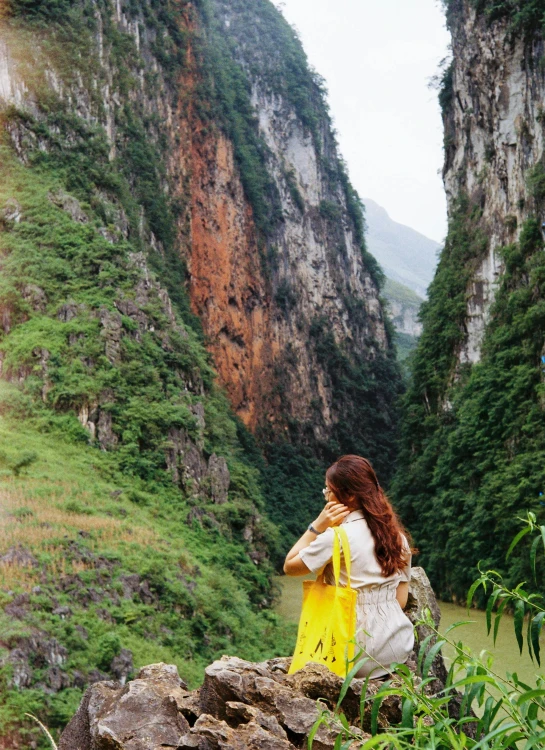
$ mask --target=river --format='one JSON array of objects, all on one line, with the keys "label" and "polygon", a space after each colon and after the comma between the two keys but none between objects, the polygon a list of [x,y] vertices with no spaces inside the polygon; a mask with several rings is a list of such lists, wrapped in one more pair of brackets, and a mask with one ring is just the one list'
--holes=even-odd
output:
[{"label": "river", "polygon": [[[500,625],[497,641],[494,647],[492,635],[487,636],[485,612],[478,610],[471,610],[469,615],[464,607],[450,603],[440,602],[441,618],[440,631],[444,632],[449,626],[457,622],[471,620],[471,624],[464,625],[456,629],[450,636],[454,641],[461,641],[477,655],[485,648],[494,658],[493,670],[503,677],[507,672],[516,672],[519,678],[529,684],[534,684],[536,673],[545,674],[545,656],[540,669],[532,663],[525,645],[522,655],[520,655],[514,633],[512,617],[505,615]],[[302,578],[292,578],[280,575],[276,580],[280,587],[281,594],[276,610],[288,620],[298,622],[302,598]],[[448,645],[443,652],[447,660],[452,656],[452,650]],[[541,642],[541,653],[545,655],[545,644],[543,636]]]}]

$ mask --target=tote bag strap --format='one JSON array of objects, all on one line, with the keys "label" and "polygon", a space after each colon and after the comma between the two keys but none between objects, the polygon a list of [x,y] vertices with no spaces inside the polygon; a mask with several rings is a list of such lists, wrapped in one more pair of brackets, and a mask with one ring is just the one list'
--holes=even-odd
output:
[{"label": "tote bag strap", "polygon": [[341,557],[341,544],[343,553],[347,575],[347,587],[351,589],[351,560],[349,540],[345,529],[335,526],[334,531],[333,554],[332,558],[335,582],[335,586],[339,588],[340,579]]}]

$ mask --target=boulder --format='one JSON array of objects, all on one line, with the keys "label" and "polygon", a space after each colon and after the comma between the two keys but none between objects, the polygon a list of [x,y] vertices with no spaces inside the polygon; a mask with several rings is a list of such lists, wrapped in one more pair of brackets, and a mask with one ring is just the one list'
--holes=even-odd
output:
[{"label": "boulder", "polygon": [[180,739],[190,731],[190,725],[178,709],[177,694],[185,685],[180,679],[175,665],[167,665],[161,663],[142,668],[135,679],[124,686],[115,681],[102,681],[88,688],[77,712],[64,731],[59,741],[58,750],[103,750],[115,748],[126,750],[158,750],[162,748],[178,748]]},{"label": "boulder", "polygon": [[[278,750],[306,747],[310,732],[321,711],[332,709],[337,701],[341,680],[324,668],[310,665],[296,675],[287,676],[283,668],[289,665],[289,659],[278,659],[256,664],[234,657],[225,656],[207,667],[204,685],[197,691],[187,691],[174,665],[154,664],[140,670],[136,678],[123,686],[117,681],[100,681],[88,688],[77,712],[62,734],[57,750],[158,750],[162,748],[198,748],[206,750],[214,748],[248,748]],[[315,735],[314,750],[333,750],[337,732],[324,724]],[[358,719],[359,699],[353,692],[347,716],[351,722]],[[377,690],[379,684],[370,683],[370,690]],[[365,734],[354,727],[354,731],[364,738]],[[318,704],[315,696],[322,698]]]},{"label": "boulder", "polygon": [[20,567],[38,567],[38,561],[34,555],[26,548],[19,544],[18,546],[10,547],[5,554],[0,557],[0,565],[12,565]]},{"label": "boulder", "polygon": [[[422,567],[413,567],[411,571],[411,578],[409,590],[409,598],[406,609],[406,613],[415,626],[416,640],[414,649],[418,649],[418,644],[423,642],[426,637],[434,632],[427,624],[416,624],[420,621],[426,619],[426,611],[430,612],[436,631],[439,627],[441,615],[438,603],[426,573]],[[434,659],[430,671],[437,679],[431,688],[438,691],[443,683],[447,680],[447,672],[442,655],[438,653]],[[436,642],[436,636],[432,636],[427,646],[426,654]],[[409,659],[409,664],[416,665],[417,654],[415,650]]]}]

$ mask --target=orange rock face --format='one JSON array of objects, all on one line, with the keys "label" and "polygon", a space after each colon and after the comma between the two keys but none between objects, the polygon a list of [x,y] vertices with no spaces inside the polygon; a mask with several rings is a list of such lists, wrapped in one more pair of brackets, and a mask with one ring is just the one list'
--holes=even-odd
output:
[{"label": "orange rock face", "polygon": [[236,412],[250,429],[254,429],[262,415],[264,404],[269,403],[272,383],[272,363],[279,346],[271,339],[270,308],[265,280],[261,271],[258,246],[250,208],[246,203],[234,161],[233,146],[222,134],[215,132],[205,134],[193,131],[191,141],[191,250],[188,262],[190,274],[190,294],[193,311],[201,318],[221,384],[225,387]]}]

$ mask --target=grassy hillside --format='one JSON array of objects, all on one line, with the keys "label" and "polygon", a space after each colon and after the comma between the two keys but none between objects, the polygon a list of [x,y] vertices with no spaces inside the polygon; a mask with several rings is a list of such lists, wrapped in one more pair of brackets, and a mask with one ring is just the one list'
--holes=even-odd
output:
[{"label": "grassy hillside", "polygon": [[[160,661],[177,664],[182,677],[194,686],[201,680],[205,664],[227,652],[254,660],[286,653],[291,649],[293,631],[282,626],[271,610],[260,608],[271,597],[267,563],[255,564],[249,557],[240,538],[248,517],[239,503],[232,502],[208,515],[206,504],[188,500],[172,485],[144,482],[127,474],[120,466],[119,456],[67,440],[5,415],[14,390],[3,386],[1,396],[3,415],[0,419],[0,516],[4,534],[0,554],[1,585],[0,670],[0,736],[6,736],[27,709],[39,716],[57,733],[74,713],[88,680],[113,676],[112,660],[127,648],[132,654],[132,672],[145,664]],[[15,648],[28,652],[28,637],[36,633],[44,651],[34,648],[26,660],[12,654]],[[16,564],[1,558],[9,549],[23,549],[33,556]],[[31,671],[19,691],[12,683],[25,660]],[[59,643],[60,662],[48,660],[46,654],[53,638]],[[62,689],[54,691],[59,670],[62,674]],[[39,735],[27,722],[31,737]]]}]

